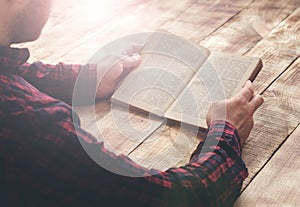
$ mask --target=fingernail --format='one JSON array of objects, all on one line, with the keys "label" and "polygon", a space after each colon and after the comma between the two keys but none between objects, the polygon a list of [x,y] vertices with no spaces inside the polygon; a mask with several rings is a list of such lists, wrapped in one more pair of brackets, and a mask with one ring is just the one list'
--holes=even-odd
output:
[{"label": "fingernail", "polygon": [[139,60],[141,58],[139,54],[133,54],[131,57],[132,59]]}]

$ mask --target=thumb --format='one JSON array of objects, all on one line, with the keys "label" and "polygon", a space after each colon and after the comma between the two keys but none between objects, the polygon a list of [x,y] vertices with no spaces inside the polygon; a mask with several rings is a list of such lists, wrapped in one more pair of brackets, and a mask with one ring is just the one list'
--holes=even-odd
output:
[{"label": "thumb", "polygon": [[124,68],[134,68],[138,66],[141,62],[141,56],[138,54],[134,54],[134,55],[126,57],[122,62]]},{"label": "thumb", "polygon": [[116,80],[120,77],[123,72],[124,68],[123,69],[123,64],[121,63],[117,63],[111,67],[107,72],[105,75],[105,79],[108,81],[112,81]]}]

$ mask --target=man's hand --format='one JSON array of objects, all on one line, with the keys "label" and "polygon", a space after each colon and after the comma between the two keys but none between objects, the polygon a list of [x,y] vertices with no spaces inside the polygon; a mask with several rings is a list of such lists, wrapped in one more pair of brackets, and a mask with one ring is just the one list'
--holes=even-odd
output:
[{"label": "man's hand", "polygon": [[126,77],[131,71],[141,63],[141,56],[137,54],[134,54],[130,56],[125,56],[118,62],[108,69],[103,77],[100,81],[100,83],[97,90],[96,97],[99,98],[103,98],[111,96],[112,94],[115,90],[120,81]]},{"label": "man's hand", "polygon": [[254,91],[252,83],[248,80],[245,85],[238,94],[231,98],[227,100],[220,102],[214,103],[210,108],[206,118],[207,124],[208,125],[213,121],[220,120],[224,120],[230,123],[235,126],[237,130],[240,137],[241,144],[243,144],[248,137],[252,128],[254,124],[253,117],[255,111],[262,105],[264,101],[262,95],[254,95]]}]

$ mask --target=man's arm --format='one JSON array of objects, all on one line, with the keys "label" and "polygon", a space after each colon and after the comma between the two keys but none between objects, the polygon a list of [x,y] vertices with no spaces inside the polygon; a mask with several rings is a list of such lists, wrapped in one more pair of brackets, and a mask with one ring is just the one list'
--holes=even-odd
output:
[{"label": "man's arm", "polygon": [[95,94],[97,72],[96,65],[82,65],[68,64],[60,63],[55,65],[45,64],[41,62],[36,62],[31,64],[27,63],[23,65],[18,69],[19,75],[23,77],[28,82],[33,85],[41,91],[53,97],[64,101],[69,104],[72,104],[72,99],[74,87],[80,72],[82,79],[84,79],[87,85],[86,88],[90,88],[90,91],[85,92],[92,96],[93,90]]},{"label": "man's arm", "polygon": [[146,178],[150,181],[170,189],[168,193],[170,199],[164,200],[162,198],[161,202],[168,206],[174,205],[179,206],[232,206],[239,194],[243,181],[248,175],[247,170],[241,156],[239,140],[235,127],[227,122],[221,121],[215,121],[210,126],[206,135],[204,143],[200,143],[196,151],[193,155],[190,162],[185,166],[178,168],[172,168],[162,173]]},{"label": "man's arm", "polygon": [[[31,64],[27,63],[18,68],[18,72],[23,78],[41,91],[53,97],[64,101],[69,104],[72,104],[72,99],[75,85],[79,82],[84,84],[75,88],[78,90],[76,92],[83,96],[82,101],[88,100],[92,100],[96,98],[102,98],[110,96],[112,94],[120,80],[124,78],[131,70],[140,64],[141,58],[138,54],[135,54],[130,56],[124,56],[117,61],[108,66],[106,64],[103,68],[101,61],[98,65],[94,64],[78,65],[80,64],[68,64],[60,63],[55,65],[45,64],[41,62],[36,62]],[[80,77],[80,81],[78,81],[79,75]]]}]

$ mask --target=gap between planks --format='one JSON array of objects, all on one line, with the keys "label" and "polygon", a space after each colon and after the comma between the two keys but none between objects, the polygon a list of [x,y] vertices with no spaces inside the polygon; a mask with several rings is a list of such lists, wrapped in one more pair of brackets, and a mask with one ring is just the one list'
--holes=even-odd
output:
[{"label": "gap between planks", "polygon": [[300,133],[300,126],[298,126],[289,137],[281,146],[281,147],[274,155],[250,184],[241,195],[235,204],[234,207],[243,206],[279,206],[277,207],[286,206],[295,206],[299,205],[300,200],[299,199],[300,170],[299,169],[300,165],[298,153],[300,145],[298,140]]}]

